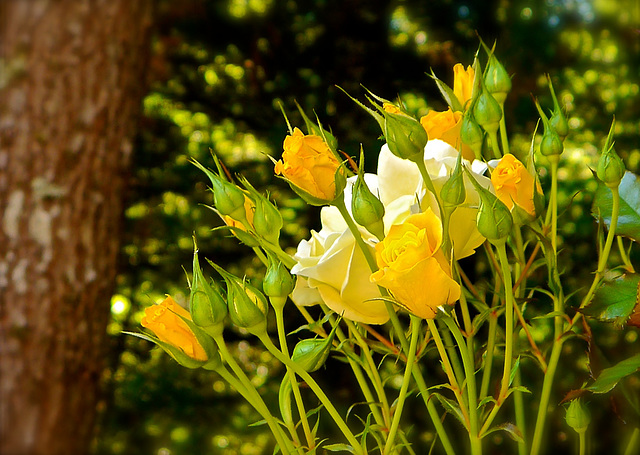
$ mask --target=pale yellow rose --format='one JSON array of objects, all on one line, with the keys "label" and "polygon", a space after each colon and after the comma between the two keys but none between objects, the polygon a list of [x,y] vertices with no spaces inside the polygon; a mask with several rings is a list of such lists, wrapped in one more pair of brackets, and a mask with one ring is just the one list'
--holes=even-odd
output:
[{"label": "pale yellow rose", "polygon": [[145,315],[141,321],[141,325],[149,329],[156,335],[158,339],[171,345],[179,349],[190,358],[199,361],[207,361],[208,357],[204,349],[193,332],[189,327],[180,317],[191,321],[191,317],[190,313],[180,306],[169,295],[165,300],[159,304],[150,306],[145,309]]},{"label": "pale yellow rose", "polygon": [[435,318],[437,308],[445,304],[453,304],[460,297],[460,286],[451,276],[451,271],[444,254],[440,248],[442,241],[442,223],[429,207],[425,212],[412,215],[401,224],[392,225],[385,239],[375,246],[377,263],[379,270],[371,275],[371,281],[388,289],[400,305],[413,314],[422,318],[429,319]]},{"label": "pale yellow rose", "polygon": [[475,75],[475,71],[471,66],[467,66],[466,71],[462,63],[458,63],[453,67],[454,75],[454,81],[453,90],[454,94],[462,106],[466,109],[466,104],[472,97],[473,87],[473,83]]},{"label": "pale yellow rose", "polygon": [[[319,232],[311,231],[311,239],[301,241],[294,257],[298,263],[290,271],[298,277],[291,299],[298,305],[312,305],[324,303],[333,311],[353,321],[374,324],[384,324],[389,318],[385,304],[381,301],[378,287],[368,279],[371,271],[363,253],[357,245],[354,238],[343,219],[335,207],[324,207],[321,212],[322,228]],[[361,232],[369,249],[373,253],[373,237],[362,228]],[[353,180],[349,180],[345,193],[349,199]],[[375,180],[375,176],[368,174],[365,179],[370,181]]]},{"label": "pale yellow rose", "polygon": [[[381,150],[378,161],[378,185],[380,198],[386,208],[385,226],[402,223],[413,213],[424,211],[429,207],[439,216],[438,205],[433,195],[427,190],[417,167],[414,163],[395,157],[385,144]],[[476,220],[479,203],[479,196],[468,176],[464,174],[464,181],[466,192],[466,200],[452,214],[449,231],[454,257],[460,259],[472,255],[485,239],[477,230]],[[453,171],[456,163],[458,152],[448,144],[439,140],[430,140],[425,148],[424,161],[436,191],[439,192]],[[487,189],[491,186],[490,180],[482,174],[486,171],[486,165],[481,161],[463,162],[469,168],[478,182]]]},{"label": "pale yellow rose", "polygon": [[475,157],[472,149],[467,145],[463,143],[460,137],[460,133],[462,124],[462,112],[453,112],[450,107],[447,111],[441,112],[433,110],[429,111],[425,116],[421,117],[420,122],[427,133],[429,140],[439,139],[447,143],[456,149],[460,149],[465,159],[472,161]]},{"label": "pale yellow rose", "polygon": [[[496,195],[510,210],[514,207],[514,203],[530,215],[535,217],[535,211],[534,196],[536,189],[536,179],[517,158],[510,154],[506,154],[501,159],[491,174],[491,181],[495,189]],[[538,186],[537,191],[542,192]]]},{"label": "pale yellow rose", "polygon": [[283,144],[284,150],[281,161],[276,162],[274,171],[278,174],[282,175],[291,183],[316,199],[332,202],[337,196],[335,178],[340,164],[325,141],[318,135],[304,135],[300,129],[295,128],[292,134],[286,137]]}]

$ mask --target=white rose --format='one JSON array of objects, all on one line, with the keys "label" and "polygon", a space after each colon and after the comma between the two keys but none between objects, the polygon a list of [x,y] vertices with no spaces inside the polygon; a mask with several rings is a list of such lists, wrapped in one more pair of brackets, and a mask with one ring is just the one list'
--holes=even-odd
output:
[{"label": "white rose", "polygon": [[[321,211],[322,228],[319,232],[311,231],[311,239],[301,241],[294,257],[298,263],[290,271],[298,276],[297,283],[292,295],[294,302],[299,305],[312,305],[324,302],[331,310],[353,321],[375,324],[385,323],[389,318],[384,302],[380,300],[380,294],[377,286],[369,281],[371,271],[363,253],[356,243],[343,218],[335,207],[324,207]],[[365,181],[373,192],[377,193],[377,176],[367,173]],[[373,255],[374,250],[373,243],[374,237],[362,228],[361,233]],[[351,200],[351,191],[354,179],[350,177],[345,193],[345,200],[349,208]]]}]

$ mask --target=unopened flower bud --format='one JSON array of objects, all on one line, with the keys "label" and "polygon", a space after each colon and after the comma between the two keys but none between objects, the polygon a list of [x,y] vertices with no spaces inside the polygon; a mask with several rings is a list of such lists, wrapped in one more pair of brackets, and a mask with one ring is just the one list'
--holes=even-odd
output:
[{"label": "unopened flower bud", "polygon": [[287,296],[292,293],[295,286],[295,280],[285,266],[278,260],[270,260],[270,264],[265,275],[263,282],[263,289],[265,294],[272,300],[279,298],[286,300]]},{"label": "unopened flower bud", "polygon": [[266,297],[258,289],[241,279],[223,269],[216,264],[210,261],[211,265],[221,274],[227,285],[227,295],[228,315],[232,322],[237,326],[245,329],[254,334],[262,333],[266,328],[266,319],[268,311],[268,303]]},{"label": "unopened flower bud", "polygon": [[566,416],[565,418],[568,425],[578,433],[585,433],[588,427],[591,419],[589,411],[579,398],[570,402],[566,412]]},{"label": "unopened flower bud", "polygon": [[221,364],[220,357],[214,342],[208,334],[194,324],[189,313],[175,302],[171,297],[167,296],[165,300],[159,304],[147,308],[141,322],[142,326],[153,332],[154,336],[138,333],[127,333],[157,344],[175,360],[182,365],[188,368],[196,368],[217,369]]},{"label": "unopened flower bud", "polygon": [[504,242],[511,231],[513,226],[513,219],[509,208],[495,196],[495,195],[478,183],[470,171],[466,169],[470,180],[476,189],[480,198],[480,205],[476,220],[478,231],[482,235],[492,243]]},{"label": "unopened flower bud", "polygon": [[482,150],[484,135],[481,128],[473,117],[471,110],[466,110],[463,116],[460,133],[461,140],[471,148],[476,159],[482,159]]},{"label": "unopened flower bud", "polygon": [[613,147],[608,148],[610,149],[604,151],[600,156],[597,168],[597,177],[609,187],[615,187],[619,185],[625,173],[625,166],[623,160],[618,156]]},{"label": "unopened flower bud", "polygon": [[562,141],[560,137],[550,125],[545,130],[541,140],[540,147],[540,153],[545,156],[560,155],[564,149]]},{"label": "unopened flower bud", "polygon": [[452,174],[442,187],[440,194],[445,207],[456,207],[462,204],[466,198],[466,191],[464,183],[464,177],[462,165],[462,155],[459,154]]},{"label": "unopened flower bud", "polygon": [[549,123],[556,132],[563,142],[569,132],[569,128],[567,120],[560,105],[556,96],[555,91],[553,85],[549,76],[547,74],[548,83],[551,94],[553,99],[554,107]]},{"label": "unopened flower bud", "polygon": [[214,203],[215,207],[220,214],[224,216],[229,216],[235,220],[244,221],[246,217],[245,206],[245,193],[234,184],[207,169],[195,160],[192,163],[207,174],[212,184],[211,188],[214,194]]},{"label": "unopened flower bud", "polygon": [[[385,211],[384,206],[380,200],[372,193],[365,181],[364,174],[360,171],[353,186],[352,193],[351,208],[354,219],[357,223],[365,228],[379,239],[384,238],[384,229],[383,218]],[[362,162],[362,152],[361,154],[361,164]]]},{"label": "unopened flower bud", "polygon": [[569,130],[568,124],[565,114],[560,110],[554,110],[554,111],[549,121],[550,124],[563,142],[568,134]]},{"label": "unopened flower bud", "polygon": [[337,324],[326,338],[315,338],[302,340],[296,344],[292,354],[292,360],[302,367],[306,372],[314,372],[324,365],[329,355],[337,326]]},{"label": "unopened flower bud", "polygon": [[500,106],[504,105],[507,95],[511,89],[512,86],[511,79],[504,67],[498,60],[493,53],[491,53],[486,70],[484,80],[486,89],[490,92]]},{"label": "unopened flower bud", "polygon": [[421,124],[414,118],[402,113],[389,113],[383,110],[384,118],[384,125],[383,132],[390,151],[399,158],[415,161],[419,159],[423,159],[424,149],[428,140],[427,133]]},{"label": "unopened flower bud", "polygon": [[613,136],[615,121],[614,121],[611,126],[608,136],[605,142],[604,148],[599,160],[597,168],[597,177],[609,187],[617,187],[622,179],[626,169],[623,161],[617,154],[613,146]]},{"label": "unopened flower bud", "polygon": [[216,283],[210,284],[205,278],[199,263],[197,247],[194,241],[193,276],[191,286],[191,292],[189,300],[189,307],[191,316],[193,321],[197,326],[201,327],[212,336],[222,331],[224,320],[227,314],[227,305],[222,291]]},{"label": "unopened flower bud", "polygon": [[256,234],[271,243],[277,244],[279,239],[280,231],[283,225],[283,221],[282,216],[277,208],[268,199],[261,195],[262,196],[256,199],[256,208],[253,221],[254,227]]},{"label": "unopened flower bud", "polygon": [[473,113],[476,121],[488,134],[495,134],[499,128],[499,123],[502,117],[502,110],[500,105],[487,89],[483,86],[481,93],[475,101],[473,105]]}]

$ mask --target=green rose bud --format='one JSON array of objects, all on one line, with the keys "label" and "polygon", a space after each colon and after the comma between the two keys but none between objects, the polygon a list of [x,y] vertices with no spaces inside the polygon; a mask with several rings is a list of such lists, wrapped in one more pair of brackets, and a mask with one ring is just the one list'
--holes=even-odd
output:
[{"label": "green rose bud", "polygon": [[480,208],[479,206],[476,222],[479,233],[489,240],[492,243],[500,243],[505,242],[513,227],[513,220],[510,209],[492,193],[477,182],[470,171],[465,169],[480,198]]},{"label": "green rose bud", "polygon": [[325,338],[315,338],[302,340],[296,344],[292,354],[292,360],[302,367],[306,372],[314,372],[324,365],[329,355],[337,326],[337,322],[330,334]]},{"label": "green rose bud", "polygon": [[351,210],[355,221],[366,229],[380,240],[384,237],[384,228],[383,219],[385,211],[384,205],[371,191],[365,181],[364,172],[364,154],[361,149],[360,158],[360,163],[357,178],[352,188]]},{"label": "green rose bud", "polygon": [[597,177],[609,187],[617,187],[622,179],[626,169],[623,161],[617,154],[613,146],[613,133],[615,124],[615,120],[611,126],[610,131],[604,145],[604,150],[599,159],[597,169]]},{"label": "green rose bud", "polygon": [[564,149],[562,141],[560,137],[551,126],[546,127],[541,140],[540,147],[540,151],[542,155],[547,156],[560,155]]},{"label": "green rose bud", "polygon": [[223,328],[223,324],[227,314],[227,303],[223,296],[223,292],[217,284],[209,284],[203,274],[199,263],[197,246],[194,240],[193,276],[191,286],[191,292],[189,300],[189,307],[191,316],[194,323],[213,336],[221,332]]},{"label": "green rose bud", "polygon": [[554,105],[554,109],[551,117],[549,121],[550,125],[556,132],[563,142],[568,134],[569,130],[568,122],[560,105],[556,96],[554,88],[549,75],[547,75],[548,83],[549,87],[552,97]]},{"label": "green rose bud", "polygon": [[428,140],[428,136],[423,126],[414,118],[402,113],[390,113],[381,108],[384,118],[384,125],[383,132],[390,151],[399,158],[415,161],[423,159],[424,149]]},{"label": "green rose bud", "polygon": [[578,433],[584,433],[587,429],[591,419],[589,411],[583,404],[580,398],[578,398],[570,402],[566,412],[566,416],[565,418],[568,425]]},{"label": "green rose bud", "polygon": [[507,95],[510,91],[512,86],[511,79],[504,67],[498,60],[492,52],[491,52],[484,78],[485,85],[487,90],[493,97],[497,101],[500,106],[504,105]]},{"label": "green rose bud", "polygon": [[484,135],[481,128],[473,117],[471,108],[464,112],[461,126],[460,135],[461,140],[473,150],[476,159],[481,160],[482,158],[482,150]]},{"label": "green rose bud", "polygon": [[499,128],[499,123],[502,117],[502,110],[500,105],[483,84],[481,93],[473,103],[473,114],[476,121],[488,134],[496,134]]},{"label": "green rose bud", "polygon": [[448,180],[443,185],[440,193],[443,204],[445,207],[456,207],[462,204],[466,198],[466,191],[464,183],[464,178],[462,164],[462,154],[458,154],[456,164],[452,173]]},{"label": "green rose bud", "polygon": [[271,300],[273,305],[275,299],[275,301],[283,300],[282,305],[287,297],[292,293],[295,286],[295,280],[284,265],[279,260],[271,259],[270,257],[270,264],[265,275],[263,282],[263,288],[264,292]]},{"label": "green rose bud", "polygon": [[256,288],[245,281],[226,271],[213,262],[209,261],[212,266],[221,274],[227,285],[227,301],[229,317],[234,324],[239,327],[247,330],[253,334],[262,334],[266,329],[266,319],[268,311],[268,303],[266,297]]},{"label": "green rose bud", "polygon": [[207,169],[195,160],[191,162],[204,172],[209,178],[212,184],[211,188],[214,194],[214,203],[215,207],[221,215],[229,216],[238,221],[243,221],[246,219],[245,204],[245,193],[234,184]]}]

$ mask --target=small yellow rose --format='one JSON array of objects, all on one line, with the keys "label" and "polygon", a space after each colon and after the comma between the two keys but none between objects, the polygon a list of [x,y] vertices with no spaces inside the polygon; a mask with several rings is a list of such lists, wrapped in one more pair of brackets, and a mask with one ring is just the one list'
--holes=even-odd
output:
[{"label": "small yellow rose", "polygon": [[514,207],[514,203],[532,216],[535,216],[534,194],[536,190],[536,180],[519,160],[509,153],[501,158],[499,163],[491,174],[491,181],[496,191],[496,195],[510,210]]},{"label": "small yellow rose", "polygon": [[463,64],[458,63],[454,67],[454,83],[453,90],[454,94],[462,106],[466,109],[466,103],[472,98],[473,84],[475,73],[474,69],[469,65],[465,71]]},{"label": "small yellow rose", "polygon": [[442,225],[440,220],[429,208],[424,212],[412,215],[401,224],[392,225],[384,240],[376,245],[376,259],[379,270],[371,275],[371,281],[388,289],[402,307],[415,315],[427,319],[434,319],[439,305],[452,304],[460,297],[460,286],[451,276],[451,270],[441,249],[442,235]]},{"label": "small yellow rose", "polygon": [[295,128],[292,134],[286,137],[284,143],[284,150],[281,161],[275,163],[275,173],[282,175],[291,183],[316,199],[331,201],[336,200],[336,172],[340,166],[340,164],[325,141],[318,135],[304,135],[300,129]]},{"label": "small yellow rose", "polygon": [[447,111],[442,112],[431,110],[419,120],[421,124],[427,133],[429,140],[439,139],[457,149],[461,149],[464,158],[471,161],[475,158],[474,154],[470,147],[463,143],[460,138],[460,134],[462,123],[462,112],[453,112],[450,107]]},{"label": "small yellow rose", "polygon": [[161,340],[179,349],[191,358],[200,361],[207,361],[208,357],[204,349],[193,332],[189,327],[180,317],[191,320],[191,315],[185,309],[179,306],[169,295],[164,301],[157,305],[153,305],[145,309],[145,315],[141,321],[141,325],[152,331]]}]

